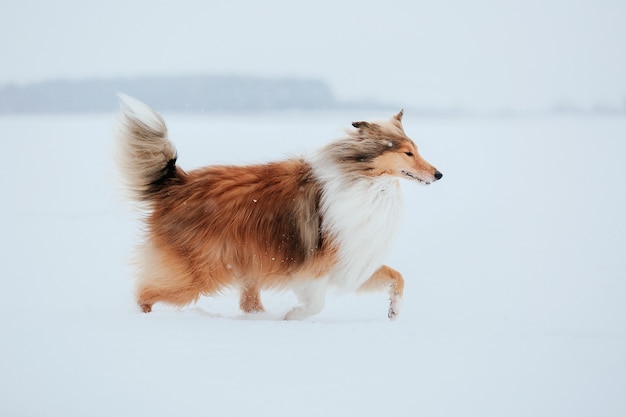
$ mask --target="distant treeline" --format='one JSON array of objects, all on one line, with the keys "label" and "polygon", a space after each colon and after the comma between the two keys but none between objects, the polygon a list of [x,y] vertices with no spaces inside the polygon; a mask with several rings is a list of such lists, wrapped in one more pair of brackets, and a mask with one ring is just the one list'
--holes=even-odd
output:
[{"label": "distant treeline", "polygon": [[117,93],[121,92],[138,98],[161,111],[226,112],[278,110],[293,109],[312,110],[333,109],[343,106],[335,100],[329,86],[322,81],[313,79],[263,78],[239,76],[187,76],[185,77],[164,77],[93,80],[65,80],[49,81],[24,85],[10,85],[0,86],[0,113],[53,113],[106,112],[113,111],[117,106]]}]

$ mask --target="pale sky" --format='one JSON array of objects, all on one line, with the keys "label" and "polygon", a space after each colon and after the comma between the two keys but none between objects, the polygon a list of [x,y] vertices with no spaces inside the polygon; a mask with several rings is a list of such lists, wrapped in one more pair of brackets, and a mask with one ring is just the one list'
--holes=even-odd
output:
[{"label": "pale sky", "polygon": [[153,0],[132,1],[128,0],[85,1],[81,0],[3,0],[0,9],[0,84],[58,79],[152,75],[222,74],[309,77],[326,80],[340,100],[367,98],[405,107],[462,107],[474,109],[547,109],[560,102],[587,107],[597,105],[626,106],[626,0],[522,0],[518,1],[450,0],[356,1],[322,0],[307,2],[280,0],[251,1]]}]

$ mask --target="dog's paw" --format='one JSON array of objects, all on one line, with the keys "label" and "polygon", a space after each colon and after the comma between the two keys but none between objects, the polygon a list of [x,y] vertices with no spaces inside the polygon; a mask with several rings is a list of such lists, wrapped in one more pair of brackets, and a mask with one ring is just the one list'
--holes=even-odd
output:
[{"label": "dog's paw", "polygon": [[291,310],[285,315],[284,320],[301,320],[307,316],[305,313],[304,309],[301,307],[296,307]]},{"label": "dog's paw", "polygon": [[265,312],[264,306],[260,304],[256,304],[256,305],[241,307],[241,309],[244,313],[249,314],[256,314]]},{"label": "dog's paw", "polygon": [[388,313],[388,318],[392,321],[396,319],[399,314],[400,310],[401,300],[400,296],[396,294],[393,294],[390,299],[390,303]]}]

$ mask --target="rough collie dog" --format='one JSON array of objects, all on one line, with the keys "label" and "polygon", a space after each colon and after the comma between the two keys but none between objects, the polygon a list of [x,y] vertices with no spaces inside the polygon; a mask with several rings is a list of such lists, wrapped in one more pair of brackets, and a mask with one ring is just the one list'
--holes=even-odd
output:
[{"label": "rough collie dog", "polygon": [[137,302],[144,312],[150,312],[154,303],[161,302],[182,306],[195,301],[202,295],[215,294],[226,288],[238,288],[240,292],[240,308],[245,312],[264,311],[259,292],[265,289],[292,289],[301,304],[287,313],[285,319],[301,319],[319,313],[324,307],[327,289],[333,287],[341,291],[368,290],[387,290],[390,298],[388,318],[397,318],[405,281],[401,273],[382,264],[401,219],[402,204],[399,178],[428,185],[442,178],[442,174],[419,155],[417,146],[405,133],[401,124],[403,111],[383,122],[354,122],[346,137],[332,142],[310,156],[250,166],[211,166],[186,172],[176,164],[177,153],[169,139],[165,122],[159,114],[140,101],[121,94],[121,122],[117,133],[118,145],[117,162],[131,196],[146,212],[146,238],[138,252]]}]

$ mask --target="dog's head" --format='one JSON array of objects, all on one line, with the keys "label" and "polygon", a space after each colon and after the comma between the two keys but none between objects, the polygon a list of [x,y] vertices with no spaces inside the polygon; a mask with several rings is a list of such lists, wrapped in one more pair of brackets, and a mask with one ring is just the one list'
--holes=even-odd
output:
[{"label": "dog's head", "polygon": [[383,176],[394,176],[416,181],[423,184],[430,184],[442,178],[443,174],[419,155],[417,145],[405,134],[402,124],[403,110],[402,110],[388,120],[376,122],[357,121],[351,124],[357,130],[349,131],[349,138],[335,144],[334,153],[341,164],[350,171],[362,175],[374,177]]}]

